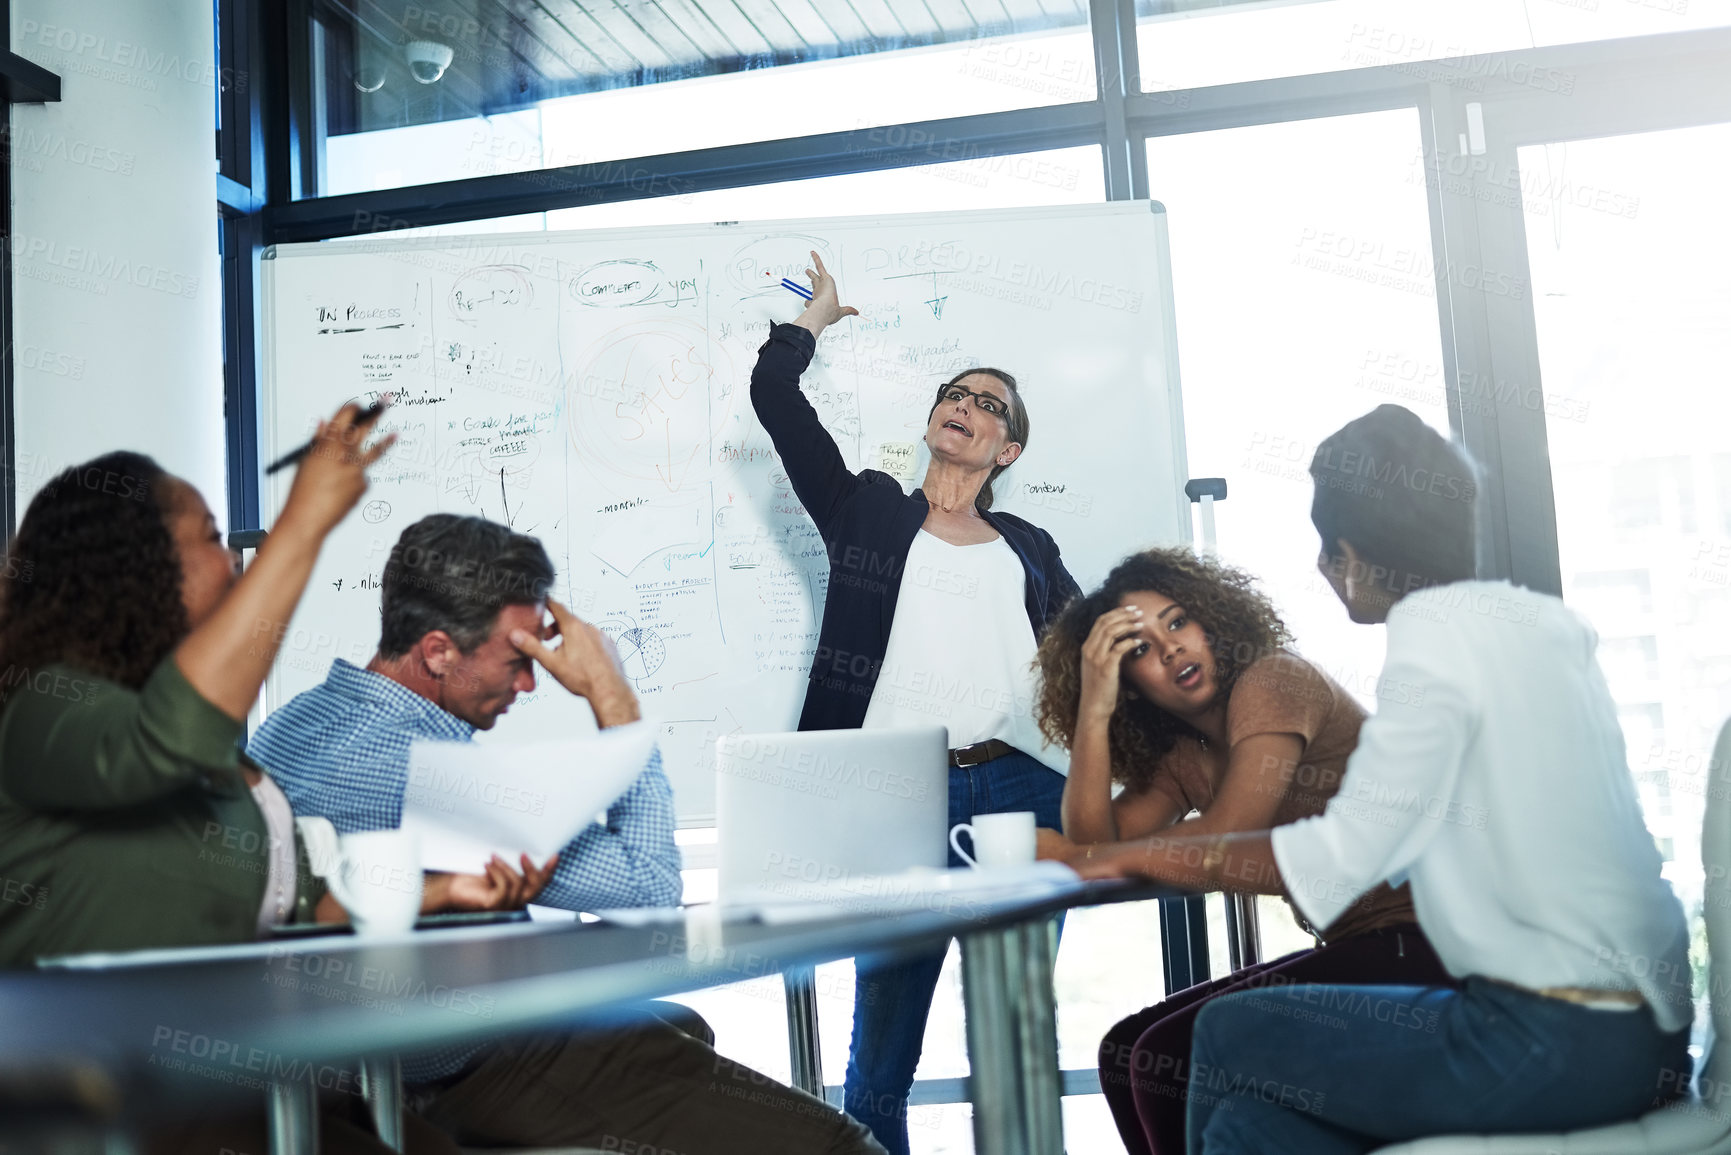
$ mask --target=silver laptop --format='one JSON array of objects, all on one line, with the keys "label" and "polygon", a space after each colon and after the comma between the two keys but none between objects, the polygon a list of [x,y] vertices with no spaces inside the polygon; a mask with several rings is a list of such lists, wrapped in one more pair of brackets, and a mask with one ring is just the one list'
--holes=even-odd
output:
[{"label": "silver laptop", "polygon": [[948,809],[948,750],[946,729],[935,727],[912,730],[840,730],[726,736],[717,743],[717,786],[718,892],[721,902],[801,898],[864,877],[899,873],[913,867],[947,867]]}]

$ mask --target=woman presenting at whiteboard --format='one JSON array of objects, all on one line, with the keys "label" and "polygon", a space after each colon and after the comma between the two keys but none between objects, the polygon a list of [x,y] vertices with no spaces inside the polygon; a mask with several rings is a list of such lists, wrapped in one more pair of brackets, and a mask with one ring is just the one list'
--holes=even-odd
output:
[{"label": "woman presenting at whiteboard", "polygon": [[[1041,758],[1064,764],[1043,742],[1033,713],[1036,638],[1077,591],[1050,534],[1013,515],[992,512],[992,482],[1024,452],[1030,421],[1013,377],[996,369],[970,369],[935,388],[924,437],[931,459],[922,485],[909,496],[893,476],[874,470],[851,471],[798,384],[824,328],[859,311],[839,304],[836,284],[814,251],[813,298],[794,323],[774,325],[750,379],[753,407],[781,458],[795,492],[826,543],[831,570],[819,639],[800,722],[800,730],[947,726],[950,742],[949,808],[952,825],[989,812],[1033,811],[1040,826],[1059,828],[1064,776]],[[906,1106],[943,955],[886,965],[859,960],[852,1045],[845,1086],[845,1107],[894,1155],[908,1152]]]}]

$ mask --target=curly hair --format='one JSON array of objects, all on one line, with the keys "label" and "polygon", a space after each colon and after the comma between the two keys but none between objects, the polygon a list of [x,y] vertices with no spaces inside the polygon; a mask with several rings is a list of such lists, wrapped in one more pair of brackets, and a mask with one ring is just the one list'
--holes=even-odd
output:
[{"label": "curly hair", "polygon": [[0,594],[0,703],[45,666],[60,662],[136,690],[191,629],[182,599],[182,574],[178,551],[167,522],[168,475],[154,459],[132,452],[113,452],[64,470],[33,498],[9,547]]},{"label": "curly hair", "polygon": [[[1050,740],[1067,748],[1073,744],[1081,700],[1082,646],[1099,616],[1119,606],[1125,594],[1153,590],[1179,603],[1203,629],[1213,654],[1220,693],[1229,694],[1241,673],[1253,662],[1292,642],[1292,636],[1269,599],[1256,588],[1250,574],[1181,548],[1162,548],[1135,553],[1118,564],[1095,592],[1071,602],[1046,631],[1039,645],[1040,684],[1036,713],[1042,731]],[[1181,737],[1198,737],[1191,725],[1132,693],[1123,681],[1108,729],[1113,779],[1136,791],[1148,786],[1160,762]]]}]

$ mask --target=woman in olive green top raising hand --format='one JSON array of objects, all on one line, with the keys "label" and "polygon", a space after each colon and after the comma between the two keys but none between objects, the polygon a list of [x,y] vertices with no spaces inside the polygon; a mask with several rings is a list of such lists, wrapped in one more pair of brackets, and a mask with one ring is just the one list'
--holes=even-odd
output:
[{"label": "woman in olive green top raising hand", "polygon": [[[366,489],[365,471],[394,439],[364,447],[371,424],[350,404],[321,427],[270,537],[243,577],[198,490],[138,453],[112,453],[63,472],[35,496],[12,543],[0,598],[0,874],[9,890],[0,906],[0,965],[28,965],[43,955],[247,941],[275,922],[345,917],[302,868],[289,809],[275,785],[239,760],[236,744],[324,541]],[[519,901],[537,880],[500,869],[488,876],[430,878],[427,906],[490,906]]]},{"label": "woman in olive green top raising hand", "polygon": [[267,784],[258,800],[237,757],[236,740],[276,653],[277,623],[289,620],[325,538],[365,490],[365,470],[389,444],[361,448],[367,430],[351,405],[319,429],[318,447],[301,465],[284,511],[252,570],[243,577],[197,490],[138,453],[111,453],[66,470],[34,497],[11,544],[8,581],[0,592],[0,874],[32,886],[32,903],[0,904],[0,965],[28,965],[39,955],[245,941],[257,937],[271,889],[296,899],[276,920],[306,919],[316,892],[294,868],[292,832],[272,856]]}]

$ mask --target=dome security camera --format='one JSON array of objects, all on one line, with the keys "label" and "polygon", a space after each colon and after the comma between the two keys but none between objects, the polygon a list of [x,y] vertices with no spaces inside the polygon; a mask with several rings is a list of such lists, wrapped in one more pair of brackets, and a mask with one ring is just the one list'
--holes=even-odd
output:
[{"label": "dome security camera", "polygon": [[451,46],[437,41],[425,40],[409,41],[403,51],[408,68],[415,81],[424,84],[433,84],[440,80],[454,58],[454,51]]},{"label": "dome security camera", "polygon": [[370,94],[379,91],[385,83],[386,75],[382,65],[375,62],[356,69],[352,75],[352,80],[355,90],[365,94]]}]

